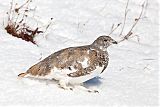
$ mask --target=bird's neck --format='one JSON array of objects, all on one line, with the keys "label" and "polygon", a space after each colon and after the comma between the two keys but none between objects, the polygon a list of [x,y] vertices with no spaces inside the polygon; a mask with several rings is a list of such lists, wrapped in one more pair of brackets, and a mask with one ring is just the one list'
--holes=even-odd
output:
[{"label": "bird's neck", "polygon": [[106,52],[107,54],[107,48],[105,48],[101,46],[99,46],[91,45],[91,48],[99,51],[100,52]]}]

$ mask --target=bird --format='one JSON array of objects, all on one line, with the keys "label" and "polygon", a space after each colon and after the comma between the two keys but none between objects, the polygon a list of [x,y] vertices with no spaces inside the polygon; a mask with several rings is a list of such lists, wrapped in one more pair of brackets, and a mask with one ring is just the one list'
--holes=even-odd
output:
[{"label": "bird", "polygon": [[[83,84],[85,82],[89,80],[99,76],[100,74],[104,72],[108,65],[109,60],[109,56],[107,50],[108,47],[113,44],[117,44],[117,41],[116,41],[109,36],[103,35],[101,36],[99,36],[94,42],[89,45],[80,46],[74,47],[70,47],[63,49],[60,50],[50,55],[39,62],[30,67],[26,72],[22,73],[19,74],[18,77],[24,77],[28,76],[39,77],[43,77],[46,79],[53,79],[58,81],[60,87],[66,90],[70,90],[74,89],[70,87],[69,84],[74,86],[75,85]],[[97,90],[93,90],[87,89],[88,92],[98,92]]]}]

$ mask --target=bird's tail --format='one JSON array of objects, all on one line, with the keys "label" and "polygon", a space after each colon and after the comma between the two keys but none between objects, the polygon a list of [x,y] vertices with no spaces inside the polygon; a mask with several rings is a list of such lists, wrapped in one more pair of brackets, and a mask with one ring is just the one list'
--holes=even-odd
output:
[{"label": "bird's tail", "polygon": [[19,74],[18,77],[24,77],[28,74],[33,76],[40,75],[42,74],[40,73],[42,73],[46,70],[44,68],[46,67],[41,66],[41,63],[37,63],[39,64],[36,64],[29,68],[26,72],[22,73]]},{"label": "bird's tail", "polygon": [[20,77],[24,77],[29,73],[27,72],[23,73],[21,73],[17,76]]},{"label": "bird's tail", "polygon": [[24,77],[28,74],[34,75],[32,74],[36,73],[37,69],[37,66],[36,65],[38,64],[34,65],[25,72],[19,74],[18,77]]}]

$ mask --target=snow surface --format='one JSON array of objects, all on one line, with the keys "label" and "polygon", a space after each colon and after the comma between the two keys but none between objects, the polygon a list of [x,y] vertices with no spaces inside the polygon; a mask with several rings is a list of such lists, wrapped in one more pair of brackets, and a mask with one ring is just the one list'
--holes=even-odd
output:
[{"label": "snow surface", "polygon": [[[108,50],[110,55],[110,61],[107,70],[99,77],[93,79],[86,82],[84,86],[94,89],[98,89],[101,93],[87,93],[76,88],[72,91],[67,91],[59,88],[57,84],[53,81],[42,79],[25,78],[21,80],[17,78],[18,73],[24,72],[32,65],[54,52],[66,47],[84,45],[92,43],[98,36],[105,34],[109,34],[112,24],[117,24],[123,21],[124,12],[126,3],[127,0],[33,0],[31,8],[37,7],[34,20],[32,18],[27,22],[32,24],[36,20],[39,25],[46,25],[52,16],[54,19],[52,26],[44,35],[37,36],[36,41],[39,46],[33,45],[33,44],[11,36],[4,30],[3,22],[7,18],[5,14],[9,7],[10,0],[0,0],[0,75],[0,106],[8,105],[9,106],[23,105],[38,106],[106,106],[158,106],[158,48],[159,24],[158,19],[159,5],[157,0],[148,0],[148,5],[144,16],[148,17],[140,21],[134,31],[134,32],[140,36],[140,44],[134,39],[120,43],[120,44],[111,46]],[[128,16],[124,32],[127,32],[130,28],[135,17],[139,15],[141,8],[140,4],[142,4],[143,0],[130,0],[129,6],[130,10]],[[119,29],[111,35],[117,40],[121,39],[118,36],[120,29]],[[18,3],[23,1],[21,0],[17,1]]]}]

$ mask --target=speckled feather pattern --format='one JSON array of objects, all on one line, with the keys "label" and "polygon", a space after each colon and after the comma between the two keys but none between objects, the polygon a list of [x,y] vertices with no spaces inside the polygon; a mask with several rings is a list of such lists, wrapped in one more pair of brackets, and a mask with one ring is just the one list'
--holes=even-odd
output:
[{"label": "speckled feather pattern", "polygon": [[[115,40],[108,36],[100,36],[90,45],[75,47],[71,47],[64,49],[63,49],[52,54],[38,63],[29,68],[26,73],[27,74],[35,76],[48,77],[60,80],[62,80],[74,78],[74,79],[77,78],[81,77],[83,78],[79,80],[82,82],[84,82],[96,76],[97,76],[105,70],[108,64],[109,59],[108,56],[107,47],[116,42]],[[85,75],[87,77],[84,80]],[[93,74],[95,73],[93,72],[99,72],[97,73]],[[88,75],[92,75],[91,77]]]}]

